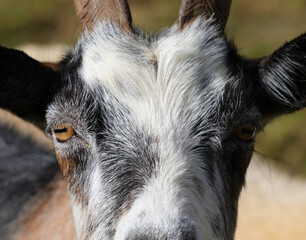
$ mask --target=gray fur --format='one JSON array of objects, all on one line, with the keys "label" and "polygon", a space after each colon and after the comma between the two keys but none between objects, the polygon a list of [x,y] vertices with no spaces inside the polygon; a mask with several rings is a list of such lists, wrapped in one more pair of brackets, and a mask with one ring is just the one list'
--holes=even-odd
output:
[{"label": "gray fur", "polygon": [[[61,71],[46,71],[46,67],[42,68],[42,75],[48,74],[48,84],[53,87],[39,107],[37,113],[41,112],[44,105],[48,105],[46,117],[48,125],[47,130],[52,136],[55,152],[62,167],[70,196],[76,232],[79,239],[112,239],[116,240],[131,239],[181,239],[230,240],[234,238],[236,224],[239,194],[244,184],[246,171],[253,153],[254,144],[253,131],[259,132],[270,115],[276,116],[303,108],[306,104],[305,70],[306,34],[285,45],[268,58],[250,61],[239,56],[232,44],[228,42],[213,18],[199,17],[183,29],[175,25],[156,36],[147,36],[139,31],[134,33],[124,31],[114,24],[105,20],[97,21],[92,32],[85,32],[76,45],[61,63]],[[57,138],[53,128],[62,124],[71,126],[75,134],[64,141]],[[254,127],[250,138],[239,137],[239,132],[245,125]],[[42,173],[49,165],[49,160],[40,165]],[[24,168],[33,166],[35,156],[28,165],[24,164]],[[26,175],[39,176],[32,169]],[[2,49],[6,54],[11,52],[7,49]],[[28,180],[31,187],[32,180],[31,176]],[[37,69],[42,67],[36,62]],[[34,82],[41,78],[37,75]],[[6,75],[11,76],[12,69]],[[4,169],[10,169],[5,163]],[[8,172],[10,180],[12,174]]]},{"label": "gray fur", "polygon": [[11,128],[4,124],[0,124],[0,207],[0,239],[8,239],[10,235],[11,231],[16,232],[16,224],[13,229],[10,228],[12,223],[17,220],[25,209],[24,208],[32,197],[36,194],[50,181],[51,181],[55,173],[59,170],[57,161],[53,153],[45,146],[38,143],[29,137],[24,135],[11,127]]},{"label": "gray fur", "polygon": [[[176,32],[175,26],[159,37],[149,38],[141,34],[134,36],[127,35],[115,26],[103,21],[91,35],[85,35],[79,42],[69,61],[63,76],[68,83],[57,96],[47,111],[48,128],[52,132],[52,126],[62,123],[70,124],[76,130],[76,135],[64,143],[60,142],[53,136],[55,150],[58,156],[73,160],[76,164],[73,174],[67,175],[78,236],[82,239],[121,239],[126,230],[115,229],[122,220],[122,213],[138,207],[137,199],[147,194],[158,195],[161,202],[166,201],[165,205],[155,206],[165,210],[155,223],[146,209],[140,218],[135,212],[129,236],[141,234],[143,227],[148,226],[147,232],[155,232],[155,238],[163,238],[180,239],[180,237],[170,237],[182,227],[182,220],[187,219],[192,223],[189,227],[197,238],[220,239],[233,239],[236,222],[238,196],[244,181],[245,169],[239,165],[247,165],[253,151],[253,142],[244,143],[236,139],[234,133],[241,124],[254,123],[260,128],[260,114],[254,103],[249,102],[249,91],[243,88],[242,72],[236,72],[227,65],[227,60],[231,54],[232,48],[211,24],[209,20],[198,19],[192,26],[180,34]],[[162,191],[149,190],[152,184],[158,188],[163,187],[169,189],[168,196]],[[77,202],[78,195],[73,191],[82,188],[82,203]],[[170,210],[166,208],[167,198],[174,202]],[[108,66],[113,59],[120,61],[118,66]],[[193,40],[187,50],[184,41],[189,38]],[[156,55],[156,63],[151,57]]]}]

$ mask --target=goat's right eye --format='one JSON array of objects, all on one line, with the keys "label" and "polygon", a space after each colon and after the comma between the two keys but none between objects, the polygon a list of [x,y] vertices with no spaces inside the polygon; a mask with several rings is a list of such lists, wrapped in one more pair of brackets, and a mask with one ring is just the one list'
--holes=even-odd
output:
[{"label": "goat's right eye", "polygon": [[63,142],[67,141],[68,140],[74,135],[75,135],[75,131],[74,130],[70,125],[66,124],[58,124],[60,125],[56,125],[53,127],[53,131],[58,141]]},{"label": "goat's right eye", "polygon": [[256,134],[256,125],[254,124],[246,124],[241,126],[240,126],[236,133],[236,135],[240,140],[245,141],[252,141],[254,138]]}]

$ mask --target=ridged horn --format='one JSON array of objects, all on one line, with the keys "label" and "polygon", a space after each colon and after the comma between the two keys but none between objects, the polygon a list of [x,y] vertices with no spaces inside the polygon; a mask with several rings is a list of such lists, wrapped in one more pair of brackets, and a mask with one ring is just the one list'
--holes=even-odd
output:
[{"label": "ridged horn", "polygon": [[228,19],[231,5],[231,0],[182,0],[181,6],[180,8],[178,20],[179,28],[181,30],[183,29],[201,15],[209,19],[213,15],[218,24],[220,24],[222,30],[224,31],[225,26]]},{"label": "ridged horn", "polygon": [[133,32],[132,23],[132,19],[130,9],[127,0],[74,0],[76,11],[82,30],[86,30],[91,31],[97,22],[102,19],[106,19],[111,22],[119,26],[123,30],[127,32]]}]

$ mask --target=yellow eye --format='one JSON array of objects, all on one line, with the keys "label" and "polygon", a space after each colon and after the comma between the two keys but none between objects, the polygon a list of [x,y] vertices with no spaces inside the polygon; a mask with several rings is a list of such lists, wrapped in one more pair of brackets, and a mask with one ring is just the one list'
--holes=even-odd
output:
[{"label": "yellow eye", "polygon": [[245,141],[249,141],[253,140],[256,134],[256,126],[253,124],[247,124],[239,127],[238,131],[236,132],[236,136],[241,140]]},{"label": "yellow eye", "polygon": [[70,125],[66,124],[60,124],[53,127],[53,131],[58,141],[64,142],[70,139],[75,133],[73,129]]}]

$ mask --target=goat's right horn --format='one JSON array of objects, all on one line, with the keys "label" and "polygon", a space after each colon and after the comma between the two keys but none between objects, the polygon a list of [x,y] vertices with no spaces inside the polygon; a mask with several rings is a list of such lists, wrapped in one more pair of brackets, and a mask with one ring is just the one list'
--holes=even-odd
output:
[{"label": "goat's right horn", "polygon": [[179,13],[178,21],[179,29],[183,29],[201,15],[209,19],[213,15],[214,18],[221,27],[223,32],[230,12],[231,0],[182,0],[182,1]]},{"label": "goat's right horn", "polygon": [[98,21],[102,19],[106,19],[113,23],[117,25],[123,30],[127,32],[133,32],[132,23],[132,19],[129,7],[127,0],[74,0],[77,15],[79,19],[82,30],[87,30],[91,31],[96,23]]}]

